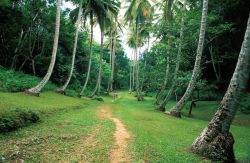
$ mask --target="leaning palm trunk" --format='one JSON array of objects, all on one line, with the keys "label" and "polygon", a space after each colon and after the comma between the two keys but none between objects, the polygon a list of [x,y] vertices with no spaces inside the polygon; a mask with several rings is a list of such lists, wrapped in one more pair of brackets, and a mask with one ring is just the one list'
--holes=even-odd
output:
[{"label": "leaning palm trunk", "polygon": [[[166,106],[170,98],[170,97],[172,94],[175,87],[178,74],[180,62],[180,59],[182,51],[183,38],[184,24],[184,17],[182,14],[181,24],[180,35],[180,39],[178,51],[176,59],[176,68],[175,66],[174,76],[172,81],[172,85],[171,85],[169,90],[168,93],[164,99],[162,103],[159,107],[159,110],[165,110],[165,106]],[[183,12],[184,12],[186,4],[186,1],[184,1],[183,8]]]},{"label": "leaning palm trunk", "polygon": [[198,79],[200,71],[200,66],[202,55],[204,42],[205,38],[205,34],[207,18],[208,4],[208,0],[203,0],[203,7],[201,23],[200,33],[198,46],[197,50],[197,54],[195,64],[193,71],[192,76],[190,80],[189,84],[183,96],[174,107],[170,110],[170,114],[177,117],[181,117],[181,115],[180,113],[186,103],[190,97],[192,93]]},{"label": "leaning palm trunk", "polygon": [[250,13],[249,17],[246,31],[244,41],[243,41],[237,64],[234,73],[232,77],[228,88],[221,102],[217,111],[212,119],[208,125],[192,144],[192,150],[193,152],[209,158],[215,161],[228,162],[234,162],[235,160],[233,150],[234,139],[232,135],[229,131],[230,130],[230,126],[236,114],[239,103],[242,96],[246,88],[250,73]]},{"label": "leaning palm trunk", "polygon": [[60,10],[61,0],[57,0],[57,4],[56,17],[56,23],[54,39],[52,55],[50,64],[47,72],[45,76],[40,83],[36,86],[27,90],[26,89],[26,93],[32,95],[39,96],[39,93],[41,90],[46,84],[50,78],[51,74],[52,74],[55,63],[57,51],[59,35],[60,21]]},{"label": "leaning palm trunk", "polygon": [[72,77],[74,69],[75,59],[76,52],[78,39],[78,35],[80,27],[80,23],[82,10],[82,4],[83,0],[81,0],[79,8],[78,16],[77,21],[76,31],[75,36],[74,45],[72,58],[71,69],[67,79],[65,83],[62,87],[58,89],[58,93],[59,92],[64,94],[65,90],[67,87]]},{"label": "leaning palm trunk", "polygon": [[87,74],[84,85],[79,95],[80,96],[82,96],[83,95],[88,83],[90,75],[91,68],[92,62],[92,53],[93,39],[93,19],[91,16],[90,20],[91,18],[91,29],[90,44],[90,51],[89,60]]},{"label": "leaning palm trunk", "polygon": [[97,80],[96,85],[93,92],[92,91],[91,97],[92,97],[97,94],[97,96],[100,96],[101,83],[102,69],[102,65],[103,49],[103,39],[104,35],[102,31],[101,32],[101,45],[100,52],[100,56],[99,63],[100,61],[99,66],[99,70]]}]

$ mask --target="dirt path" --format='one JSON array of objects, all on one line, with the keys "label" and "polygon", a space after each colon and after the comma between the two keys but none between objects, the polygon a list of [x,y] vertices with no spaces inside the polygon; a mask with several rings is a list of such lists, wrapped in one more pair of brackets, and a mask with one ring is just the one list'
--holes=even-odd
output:
[{"label": "dirt path", "polygon": [[122,163],[130,162],[130,157],[128,154],[127,150],[128,142],[127,142],[130,137],[131,137],[129,133],[126,129],[123,123],[117,118],[113,117],[110,110],[108,106],[104,105],[105,106],[100,106],[100,109],[98,109],[98,113],[97,113],[99,117],[112,120],[116,126],[116,130],[114,134],[115,140],[112,151],[111,150],[110,157],[110,162],[113,163],[119,163],[124,162]]}]

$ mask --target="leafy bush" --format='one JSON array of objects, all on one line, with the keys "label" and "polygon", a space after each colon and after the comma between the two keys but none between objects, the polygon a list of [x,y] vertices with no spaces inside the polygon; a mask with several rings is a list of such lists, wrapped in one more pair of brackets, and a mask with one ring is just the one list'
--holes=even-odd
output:
[{"label": "leafy bush", "polygon": [[[21,72],[17,72],[12,70],[7,70],[4,68],[0,66],[0,91],[17,92],[23,91],[34,86],[42,80],[40,78],[25,74]],[[45,86],[44,90],[55,90],[56,88],[57,87],[50,82]]]},{"label": "leafy bush", "polygon": [[0,133],[12,131],[22,127],[25,126],[29,125],[29,124],[38,122],[40,118],[39,114],[35,112],[31,111],[24,110],[18,109],[7,112],[1,115],[0,116]]},{"label": "leafy bush", "polygon": [[241,101],[240,106],[240,112],[247,114],[250,114],[250,93],[247,93]]}]

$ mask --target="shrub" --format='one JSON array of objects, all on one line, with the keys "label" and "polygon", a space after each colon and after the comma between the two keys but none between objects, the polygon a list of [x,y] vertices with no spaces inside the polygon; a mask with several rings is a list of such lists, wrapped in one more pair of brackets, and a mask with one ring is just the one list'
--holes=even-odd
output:
[{"label": "shrub", "polygon": [[[42,80],[40,78],[25,74],[21,72],[17,72],[12,70],[7,70],[4,68],[0,66],[0,91],[18,92],[23,91],[30,88],[34,86]],[[45,90],[55,90],[56,88],[56,86],[50,82],[45,86]]]},{"label": "shrub", "polygon": [[22,127],[25,126],[29,125],[29,124],[38,122],[40,119],[39,113],[38,113],[31,111],[24,110],[18,109],[7,112],[1,115],[0,116],[0,133],[12,131]]}]

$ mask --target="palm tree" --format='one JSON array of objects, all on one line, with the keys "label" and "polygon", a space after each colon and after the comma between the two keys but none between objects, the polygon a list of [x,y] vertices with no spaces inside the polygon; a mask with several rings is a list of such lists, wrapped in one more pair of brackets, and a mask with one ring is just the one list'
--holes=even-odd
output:
[{"label": "palm tree", "polygon": [[76,52],[78,39],[78,36],[80,25],[81,16],[82,12],[83,0],[81,0],[79,6],[79,8],[77,20],[76,31],[75,35],[74,46],[72,56],[71,70],[70,71],[67,79],[65,83],[62,87],[58,89],[58,93],[59,92],[64,94],[65,90],[67,87],[72,77],[72,76],[74,69],[74,65]]},{"label": "palm tree", "polygon": [[[144,23],[148,18],[151,18],[152,10],[151,4],[150,4],[148,0],[131,0],[130,3],[130,4],[125,14],[125,16],[126,22],[135,23],[135,40],[136,44],[135,49],[135,56],[136,60],[138,59],[138,55],[139,41],[139,33],[140,25]],[[139,64],[140,63],[136,62],[136,93],[137,99],[138,101],[142,101],[143,99],[141,92],[139,81]]]},{"label": "palm tree", "polygon": [[173,77],[172,83],[168,92],[168,93],[161,104],[160,104],[159,108],[161,109],[159,110],[165,110],[165,107],[169,100],[170,96],[171,96],[175,86],[176,82],[179,69],[180,59],[182,51],[183,38],[184,24],[184,14],[186,7],[186,1],[184,0],[182,8],[181,22],[180,37],[179,42],[179,46],[177,55],[176,60],[176,65]]},{"label": "palm tree", "polygon": [[98,75],[96,85],[91,95],[92,98],[95,95],[100,95],[101,82],[102,72],[102,65],[103,47],[103,43],[104,33],[110,26],[112,17],[109,15],[112,15],[117,16],[119,11],[120,4],[121,3],[115,0],[110,0],[107,2],[98,2],[99,7],[100,7],[98,11],[97,12],[97,21],[99,25],[101,32],[101,41],[100,58],[99,70]]},{"label": "palm tree", "polygon": [[81,96],[83,95],[86,88],[89,80],[92,62],[92,50],[93,38],[93,34],[94,18],[98,19],[97,20],[97,24],[98,22],[100,26],[100,22],[104,16],[105,18],[106,16],[108,11],[109,11],[114,14],[116,14],[118,13],[119,3],[117,0],[108,0],[104,1],[94,0],[87,0],[86,5],[87,6],[83,7],[85,11],[84,12],[84,18],[85,20],[87,16],[88,18],[89,16],[91,29],[90,44],[90,51],[88,68],[87,75],[84,84],[80,93],[79,96]]},{"label": "palm tree", "polygon": [[193,152],[209,158],[215,161],[228,162],[235,162],[233,150],[234,139],[232,134],[230,132],[230,126],[236,114],[238,106],[239,106],[240,100],[246,88],[250,73],[250,12],[244,39],[238,59],[238,61],[234,73],[232,77],[228,88],[219,106],[217,111],[212,119],[208,125],[192,144],[192,150]]},{"label": "palm tree", "polygon": [[192,76],[190,80],[189,84],[183,96],[178,102],[170,111],[169,113],[174,116],[178,117],[182,117],[180,113],[187,101],[190,97],[198,79],[200,71],[200,66],[202,55],[204,43],[205,37],[206,24],[207,20],[208,4],[208,0],[203,0],[203,6],[201,22],[200,34],[199,39],[197,51],[196,59],[193,71]]},{"label": "palm tree", "polygon": [[[169,31],[167,35],[168,37],[168,41],[167,56],[166,71],[164,81],[161,87],[156,96],[156,99],[155,104],[158,105],[163,94],[166,88],[168,82],[170,66],[169,55],[170,57],[171,41],[171,34]],[[172,12],[173,0],[166,0],[164,1],[163,10],[163,22],[168,23],[171,25],[172,21]],[[161,106],[156,109],[163,111],[163,110],[161,107]]]},{"label": "palm tree", "polygon": [[48,70],[46,74],[40,83],[36,86],[25,91],[28,94],[32,95],[39,96],[39,94],[42,89],[46,84],[49,80],[51,75],[52,74],[55,63],[57,51],[59,35],[60,21],[60,10],[61,0],[57,0],[56,7],[56,23],[54,39],[52,54],[51,61]]}]

